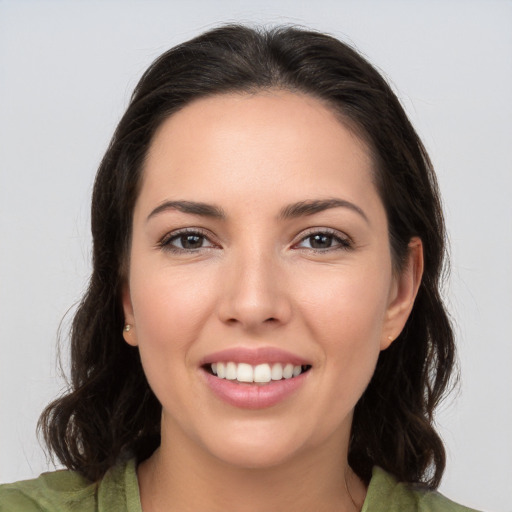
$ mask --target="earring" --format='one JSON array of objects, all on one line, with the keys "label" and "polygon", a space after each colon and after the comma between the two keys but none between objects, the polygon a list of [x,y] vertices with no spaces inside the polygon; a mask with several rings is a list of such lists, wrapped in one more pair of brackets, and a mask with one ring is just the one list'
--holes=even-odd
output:
[{"label": "earring", "polygon": [[387,336],[387,338],[389,342],[393,342],[394,340],[395,339],[391,336]]},{"label": "earring", "polygon": [[127,332],[129,332],[131,330],[132,326],[130,324],[126,324],[124,327],[124,331]]}]

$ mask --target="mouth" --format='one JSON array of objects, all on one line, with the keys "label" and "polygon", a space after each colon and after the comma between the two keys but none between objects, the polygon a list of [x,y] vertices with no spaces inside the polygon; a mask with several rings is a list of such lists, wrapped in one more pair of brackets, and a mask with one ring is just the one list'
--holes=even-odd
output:
[{"label": "mouth", "polygon": [[231,406],[243,409],[264,409],[288,402],[305,388],[310,376],[313,365],[311,360],[306,359],[302,356],[276,347],[250,347],[235,346],[207,355],[198,363],[207,387],[217,398]]},{"label": "mouth", "polygon": [[211,375],[215,376],[219,379],[224,379],[245,384],[252,384],[265,385],[277,381],[293,379],[307,372],[311,369],[311,365],[299,365],[291,363],[265,363],[254,365],[247,363],[239,363],[232,361],[220,361],[203,365],[203,369]]}]

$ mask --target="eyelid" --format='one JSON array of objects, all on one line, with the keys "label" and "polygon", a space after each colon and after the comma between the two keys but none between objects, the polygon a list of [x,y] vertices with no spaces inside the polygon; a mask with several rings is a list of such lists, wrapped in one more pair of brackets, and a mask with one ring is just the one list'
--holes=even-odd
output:
[{"label": "eyelid", "polygon": [[[179,228],[166,233],[161,237],[157,243],[157,248],[171,252],[188,253],[193,252],[195,253],[202,250],[206,250],[219,247],[219,244],[213,240],[212,233],[203,228],[195,227],[188,227],[184,228]],[[204,237],[212,246],[203,247],[196,249],[186,249],[172,246],[170,242],[174,239],[187,234],[195,234]]]},{"label": "eyelid", "polygon": [[[159,240],[156,245],[158,249],[179,253],[196,253],[202,250],[208,250],[221,247],[211,232],[203,228],[195,227],[185,227],[173,230],[163,235]],[[325,227],[312,227],[303,231],[295,237],[295,241],[291,245],[291,249],[310,251],[324,253],[337,250],[348,250],[352,248],[354,244],[352,239],[347,234],[336,229]],[[187,234],[195,234],[205,238],[211,245],[194,249],[189,249],[174,247],[170,242],[174,239]],[[314,248],[300,247],[299,244],[315,234],[320,234],[332,236],[336,240],[338,240],[338,244],[332,247],[322,249]]]},{"label": "eyelid", "polygon": [[[324,253],[326,252],[338,250],[348,250],[354,247],[354,241],[347,234],[336,229],[324,227],[312,227],[314,228],[309,228],[301,232],[296,238],[297,241],[292,244],[292,248],[296,248],[298,250],[304,249],[305,250]],[[331,247],[324,249],[319,249],[303,247],[299,247],[299,243],[316,234],[322,234],[331,236],[340,242],[338,246]]]}]

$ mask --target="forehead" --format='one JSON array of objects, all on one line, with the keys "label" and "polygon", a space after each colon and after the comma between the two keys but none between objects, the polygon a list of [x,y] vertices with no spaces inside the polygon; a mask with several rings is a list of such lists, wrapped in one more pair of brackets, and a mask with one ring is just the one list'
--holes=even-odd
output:
[{"label": "forehead", "polygon": [[372,181],[373,163],[367,145],[349,129],[325,103],[306,95],[280,91],[269,91],[256,94],[225,94],[196,100],[164,121],[155,134],[146,159],[143,175],[142,195],[151,195],[154,201],[168,199],[169,194],[192,196],[196,200],[210,201],[222,192],[240,199],[249,200],[263,194],[278,193],[291,201],[304,199],[304,194],[317,197],[333,195],[335,187],[341,193],[356,196],[368,191],[375,192]]}]

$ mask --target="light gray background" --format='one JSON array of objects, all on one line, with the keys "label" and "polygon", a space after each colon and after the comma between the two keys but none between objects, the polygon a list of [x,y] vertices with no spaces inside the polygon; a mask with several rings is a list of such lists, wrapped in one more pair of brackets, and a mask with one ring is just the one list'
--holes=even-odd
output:
[{"label": "light gray background", "polygon": [[49,468],[35,436],[35,425],[41,409],[64,386],[56,371],[56,333],[62,317],[83,291],[90,270],[89,199],[94,172],[137,80],[149,63],[164,50],[224,21],[253,21],[266,24],[297,23],[331,33],[352,43],[388,76],[433,157],[443,193],[452,248],[452,274],[446,294],[456,325],[462,373],[461,392],[444,405],[437,419],[448,448],[448,468],[441,490],[452,498],[483,510],[512,511],[509,496],[512,483],[512,211],[510,196],[512,189],[512,3],[508,1],[345,1],[341,0],[289,1],[282,0],[234,1],[0,1],[0,482],[32,477]]}]

